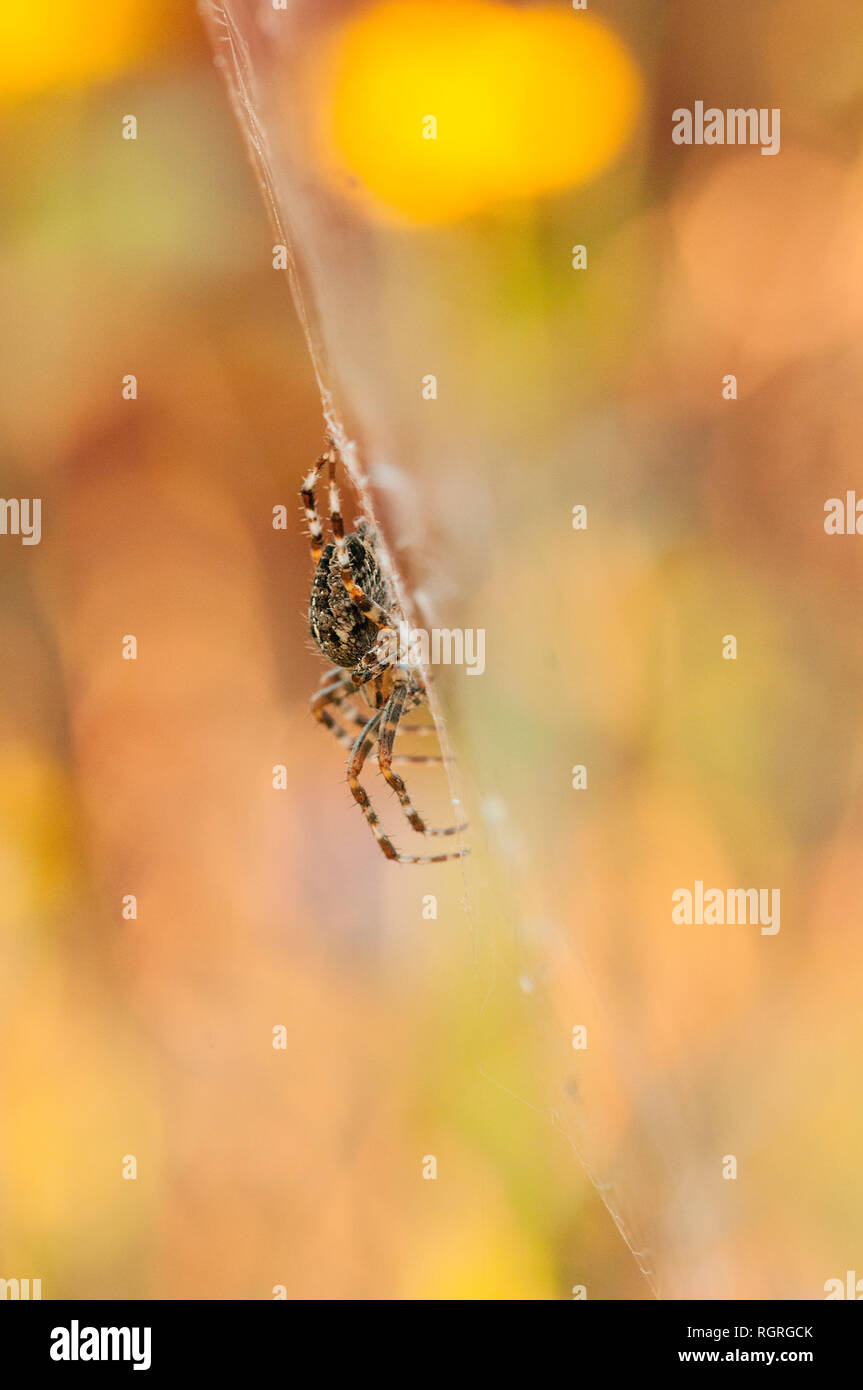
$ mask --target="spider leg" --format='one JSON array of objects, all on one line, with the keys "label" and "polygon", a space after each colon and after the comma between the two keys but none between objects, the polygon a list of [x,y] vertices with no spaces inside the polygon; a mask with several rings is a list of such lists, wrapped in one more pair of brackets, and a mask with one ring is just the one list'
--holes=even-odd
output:
[{"label": "spider leg", "polygon": [[393,664],[393,629],[387,625],[381,632],[375,645],[366,652],[351,672],[351,681],[357,688],[383,675]]},{"label": "spider leg", "polygon": [[408,821],[416,832],[430,836],[449,836],[463,832],[467,827],[463,824],[445,828],[428,827],[413,806],[403,780],[392,768],[394,739],[411,690],[405,681],[397,681],[383,712],[383,723],[378,743],[378,760],[382,775],[396,794]]},{"label": "spider leg", "polygon": [[313,562],[317,565],[323,551],[323,534],[315,497],[315,488],[325,464],[330,463],[334,468],[335,456],[334,447],[331,440],[328,447],[320,456],[302,483],[301,495],[305,517],[308,526]]},{"label": "spider leg", "polygon": [[[342,686],[342,693],[331,696],[331,703],[337,706],[344,718],[358,729],[364,727],[367,721],[367,714],[347,703],[350,696],[356,693],[355,688]],[[394,753],[392,761],[396,763],[419,765],[437,765],[447,761],[442,754],[416,754]],[[422,725],[403,729],[406,734],[421,733],[437,733],[435,725]],[[354,740],[347,733],[345,739],[339,740],[350,743]]]},{"label": "spider leg", "polygon": [[376,813],[373,809],[367,793],[358,780],[361,772],[373,744],[376,732],[386,710],[377,710],[367,722],[355,741],[348,762],[348,779],[352,794],[362,810],[382,851],[387,858],[402,863],[430,864],[462,857],[467,852],[462,850],[431,856],[404,855],[398,852],[381,827]]},{"label": "spider leg", "polygon": [[366,594],[356,582],[351,567],[345,536],[344,520],[341,514],[339,493],[336,478],[336,455],[334,449],[329,456],[329,491],[330,519],[342,581],[351,600],[362,613],[379,627],[386,628],[391,627],[392,619],[388,611]]},{"label": "spider leg", "polygon": [[[385,630],[380,636],[377,645],[364,655],[351,674],[351,680],[356,689],[379,677],[392,665],[388,634],[390,630]],[[409,762],[417,765],[446,762],[443,755],[405,755],[392,755],[390,761]],[[413,687],[409,692],[400,715],[416,707],[425,697],[424,687]],[[421,734],[436,734],[437,730],[434,724],[411,726],[406,732]],[[455,833],[454,832],[432,832],[434,833]]]},{"label": "spider leg", "polygon": [[[342,701],[352,689],[342,672],[341,678],[318,690],[310,702],[311,711],[317,720],[333,734],[337,741],[350,748],[354,742],[354,736],[336,721],[327,707],[331,705],[340,706]],[[356,711],[351,711],[351,716],[365,727],[367,721]]]},{"label": "spider leg", "polygon": [[440,764],[446,761],[442,754],[431,755],[409,754],[393,754],[392,758],[392,762],[402,764],[425,765]]},{"label": "spider leg", "polygon": [[[369,716],[347,702],[357,692],[348,674],[341,668],[334,668],[326,673],[325,679],[329,678],[329,684],[322,686],[312,698],[310,705],[311,711],[320,724],[329,730],[340,744],[351,748],[356,736],[335,719],[330,711],[329,706],[336,707],[345,720],[358,729],[365,728]],[[441,754],[425,755],[395,754],[393,761],[400,763],[411,763],[417,765],[441,763],[445,761]],[[419,726],[423,730],[428,729],[434,732],[434,726]]]}]

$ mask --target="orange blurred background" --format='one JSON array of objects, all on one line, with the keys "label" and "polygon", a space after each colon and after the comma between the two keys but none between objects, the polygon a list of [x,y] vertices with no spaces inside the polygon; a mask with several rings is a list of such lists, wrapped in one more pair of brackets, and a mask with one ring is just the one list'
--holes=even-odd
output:
[{"label": "orange blurred background", "polygon": [[[12,0],[0,21],[0,137],[6,169],[1,272],[5,317],[3,496],[43,498],[41,544],[0,536],[4,667],[0,683],[0,1247],[3,1277],[41,1277],[47,1298],[522,1298],[823,1297],[824,1281],[861,1266],[860,915],[863,632],[854,602],[863,569],[854,538],[824,535],[823,502],[859,484],[863,186],[859,8],[850,0],[654,4],[516,5],[471,0],[204,6],[204,24],[177,0],[99,0],[81,13]],[[342,751],[310,719],[307,701],[323,670],[306,632],[310,563],[296,496],[325,429],[313,360],[273,248],[287,234],[329,414],[357,444],[368,491],[417,613],[487,632],[486,673],[436,672],[440,706],[473,827],[469,864],[415,869],[385,863],[348,794]],[[695,881],[782,887],[782,932],[672,925],[670,893]],[[671,110],[694,102],[782,108],[782,152],[673,146]],[[411,787],[421,807],[449,816],[444,779],[422,770]],[[432,150],[405,137],[434,106],[443,118]],[[237,122],[213,53],[245,81]],[[588,790],[572,790],[572,765],[588,767]],[[737,662],[720,657],[726,633],[740,642]],[[574,505],[587,506],[588,530],[572,530]],[[259,132],[257,174],[243,144]]]}]

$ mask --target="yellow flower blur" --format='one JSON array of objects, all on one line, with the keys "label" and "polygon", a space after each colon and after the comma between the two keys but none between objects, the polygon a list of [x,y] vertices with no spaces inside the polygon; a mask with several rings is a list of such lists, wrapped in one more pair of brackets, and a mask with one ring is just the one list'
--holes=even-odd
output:
[{"label": "yellow flower blur", "polygon": [[164,0],[95,0],[86,6],[62,0],[4,0],[0,8],[0,99],[16,100],[54,88],[83,85],[115,76],[148,51],[164,19]]},{"label": "yellow flower blur", "polygon": [[383,0],[342,27],[329,47],[324,73],[317,72],[324,157],[343,191],[360,188],[382,212],[413,223],[435,223],[461,218],[507,199],[530,197],[559,190],[593,177],[618,154],[631,132],[640,99],[640,77],[631,55],[608,27],[584,13],[545,6],[520,11],[491,0]]}]

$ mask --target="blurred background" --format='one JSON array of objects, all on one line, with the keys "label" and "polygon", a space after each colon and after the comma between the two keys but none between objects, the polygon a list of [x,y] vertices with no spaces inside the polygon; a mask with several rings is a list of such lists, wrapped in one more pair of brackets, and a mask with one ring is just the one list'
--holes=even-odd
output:
[{"label": "blurred background", "polygon": [[[863,70],[856,0],[591,1],[589,10],[482,0],[295,0],[190,6],[169,0],[93,0],[87,7],[8,1],[0,21],[4,321],[2,496],[43,499],[41,544],[0,536],[0,1040],[0,1276],[40,1278],[49,1298],[460,1298],[816,1297],[863,1262],[860,1107],[863,631],[858,610],[862,541],[824,534],[824,502],[860,485],[863,270]],[[384,861],[347,790],[344,753],[308,715],[308,698],[324,669],[306,634],[310,563],[296,493],[325,433],[319,385],[367,508],[377,515],[413,618],[486,631],[486,672],[435,671],[440,733],[457,760],[450,792],[441,771],[417,769],[410,790],[431,819],[453,818],[452,792],[468,807],[472,858],[463,865],[401,867]],[[694,104],[781,108],[781,152],[672,145],[671,111]],[[671,891],[694,884],[782,889],[782,931],[672,925]],[[401,848],[414,850],[375,773],[368,784]],[[427,114],[438,116],[437,141],[416,138]],[[738,660],[722,660],[724,635],[738,637]],[[289,241],[294,275],[273,266]]]}]

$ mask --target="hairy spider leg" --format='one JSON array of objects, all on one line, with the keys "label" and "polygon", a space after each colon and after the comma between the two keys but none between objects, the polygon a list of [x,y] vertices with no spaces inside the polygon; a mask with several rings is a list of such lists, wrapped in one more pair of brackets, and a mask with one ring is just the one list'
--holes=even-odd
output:
[{"label": "hairy spider leg", "polygon": [[468,827],[464,824],[443,828],[433,828],[428,826],[413,806],[402,778],[392,769],[394,741],[405,706],[412,692],[407,682],[397,681],[384,708],[382,726],[378,741],[378,759],[381,772],[385,779],[396,794],[408,821],[416,832],[428,836],[449,836],[464,832]]},{"label": "hairy spider leg", "polygon": [[329,458],[329,487],[330,521],[343,583],[354,605],[367,617],[380,628],[391,627],[392,618],[390,613],[368,595],[356,584],[348,555],[343,518],[341,514],[338,487],[336,480],[336,458],[334,450]]},{"label": "hairy spider leg", "polygon": [[463,857],[468,852],[462,849],[437,855],[426,856],[406,855],[399,853],[382,828],[365,790],[359,781],[361,771],[374,742],[374,737],[385,711],[379,709],[371,717],[355,740],[348,763],[348,778],[350,789],[354,798],[360,806],[384,855],[389,859],[402,863],[430,864]]},{"label": "hairy spider leg", "polygon": [[[358,693],[352,682],[339,667],[335,667],[330,676],[341,677],[339,692],[331,696],[331,705],[338,705],[340,712],[357,728],[364,728],[369,715],[364,710],[360,710],[350,703],[350,697]],[[445,763],[446,759],[443,753],[393,753],[393,763],[413,763],[419,768],[426,763]],[[402,724],[402,734],[438,734],[435,724]],[[422,689],[417,689],[403,710],[402,714],[408,714],[421,703],[425,693]],[[346,734],[347,742],[353,742],[353,738]]]},{"label": "hairy spider leg", "polygon": [[[368,719],[368,714],[344,702],[357,693],[349,674],[335,667],[336,679],[316,692],[310,703],[311,712],[320,723],[331,732],[338,742],[346,747],[352,747],[356,736],[334,718],[328,707],[335,706],[356,729],[364,728]],[[442,754],[400,754],[394,754],[393,761],[400,764],[427,765],[442,764],[445,760]],[[434,725],[406,728],[405,733],[424,732],[436,732]]]},{"label": "hairy spider leg", "polygon": [[335,454],[333,443],[329,441],[328,447],[320,456],[304,480],[301,489],[301,496],[310,539],[312,557],[316,566],[320,559],[323,548],[323,533],[315,496],[315,488],[324,467],[327,463],[334,464]]},{"label": "hairy spider leg", "polygon": [[[315,718],[334,735],[337,741],[348,747],[353,745],[355,737],[337,721],[329,711],[328,706],[339,706],[350,686],[349,678],[342,674],[339,679],[319,689],[311,699],[310,708]],[[365,726],[368,718],[360,715],[359,711],[351,711],[352,720]]]},{"label": "hairy spider leg", "polygon": [[[348,678],[344,668],[338,667],[331,667],[319,678],[319,686],[329,685],[338,680],[346,681],[344,698],[356,692]],[[422,736],[438,735],[437,726],[433,723],[428,724],[413,724],[404,728],[403,733]],[[349,706],[346,710],[357,727],[364,725],[367,720],[367,714]],[[423,692],[418,692],[418,696],[412,708],[421,703]],[[341,703],[341,699],[335,699],[331,702],[337,704]]]},{"label": "hairy spider leg", "polygon": [[351,680],[354,686],[358,688],[378,678],[392,667],[392,651],[389,637],[390,629],[385,629],[380,635],[374,647],[367,651],[351,672]]}]

